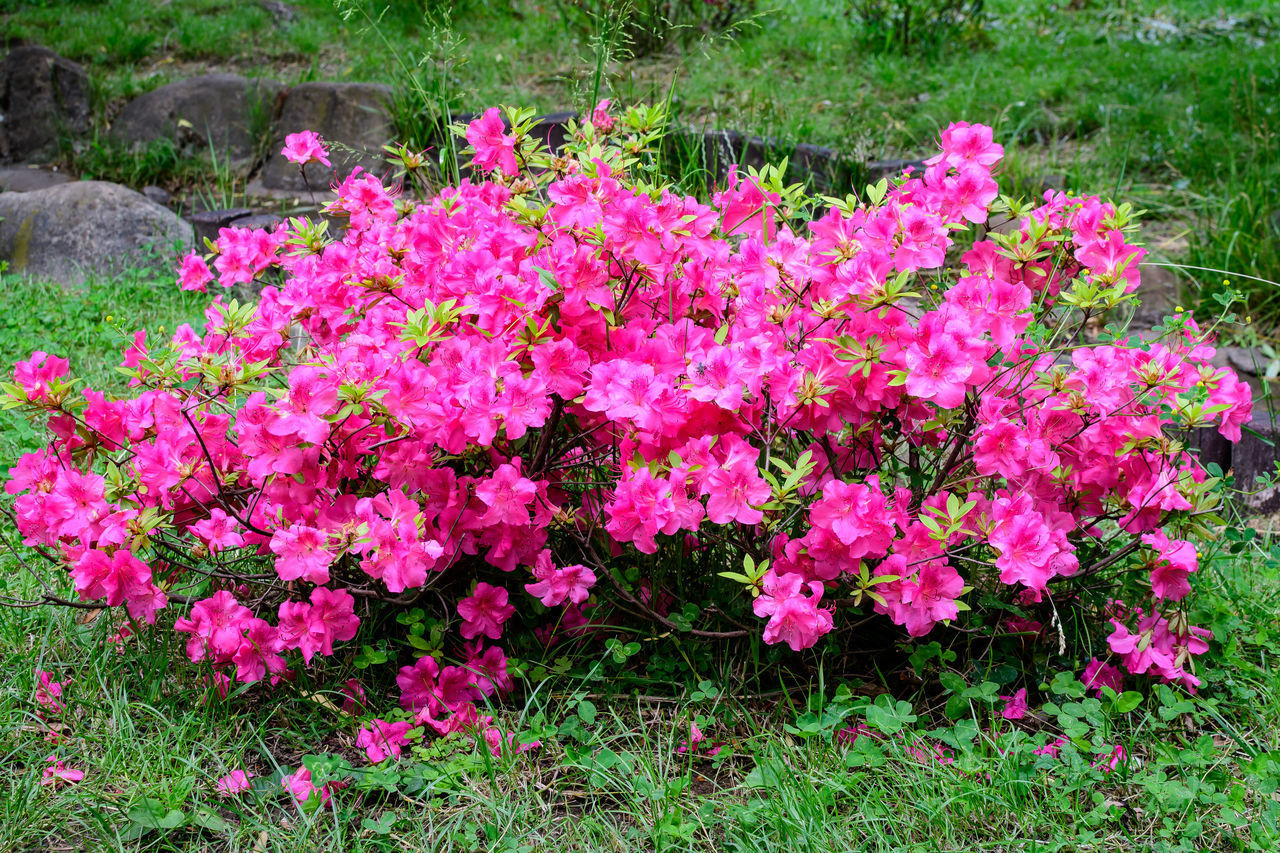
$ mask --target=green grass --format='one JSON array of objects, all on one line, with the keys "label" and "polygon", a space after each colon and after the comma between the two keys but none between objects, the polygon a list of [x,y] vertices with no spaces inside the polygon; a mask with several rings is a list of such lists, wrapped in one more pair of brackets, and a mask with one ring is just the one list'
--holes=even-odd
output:
[{"label": "green grass", "polygon": [[[1198,577],[1196,623],[1211,626],[1219,640],[1200,673],[1206,683],[1199,695],[1143,684],[1140,705],[1126,712],[1084,697],[1069,672],[1045,671],[1031,715],[1014,726],[996,714],[1010,672],[980,656],[945,677],[936,655],[896,653],[883,673],[846,671],[827,659],[773,669],[672,639],[656,640],[623,664],[589,646],[524,661],[515,696],[493,709],[505,728],[544,743],[537,753],[494,759],[465,740],[435,741],[381,772],[368,769],[353,740],[359,721],[341,712],[331,686],[354,674],[364,682],[376,713],[393,712],[392,664],[359,671],[349,650],[323,671],[300,671],[297,681],[220,700],[202,686],[203,668],[184,661],[181,638],[163,627],[115,647],[106,641],[121,625],[118,614],[78,610],[0,609],[0,850],[432,851],[698,851],[963,850],[1022,851],[1273,850],[1280,839],[1280,619],[1280,549],[1251,541],[1210,545]],[[119,387],[114,372],[123,333],[196,320],[204,297],[179,293],[169,282],[127,277],[71,291],[9,277],[1,280],[0,358],[7,363],[37,348],[73,356],[73,371],[96,387]],[[280,790],[279,777],[310,760],[318,779],[326,768],[351,774],[353,783],[321,810],[301,811]],[[31,597],[40,578],[69,595],[67,580],[29,551],[0,553],[0,596]],[[36,668],[70,681],[65,712],[49,717],[65,740],[48,744],[34,695]],[[240,767],[256,775],[255,790],[235,800],[217,797],[213,782]],[[691,721],[724,747],[715,758],[678,753]],[[87,774],[77,786],[40,785],[47,755]],[[8,462],[33,443],[6,413],[0,455]],[[1036,748],[1067,731],[1077,744],[1058,760],[1033,754]],[[1109,774],[1090,766],[1116,743],[1132,757]],[[846,746],[832,735],[855,722],[883,734]],[[954,764],[919,760],[910,750],[946,746]],[[945,714],[946,684],[970,697]]]},{"label": "green grass", "polygon": [[[925,691],[862,711],[857,694],[880,692],[876,684],[855,685],[855,694],[813,684],[811,697],[737,697],[732,679],[710,678],[671,700],[616,691],[588,659],[579,672],[521,684],[522,694],[500,714],[509,727],[543,738],[543,748],[531,755],[493,759],[461,742],[435,745],[376,776],[356,770],[356,784],[319,811],[301,812],[279,791],[278,778],[310,755],[340,756],[363,765],[352,745],[356,721],[315,698],[306,672],[297,683],[220,702],[198,686],[199,668],[180,662],[180,642],[168,634],[103,653],[104,640],[116,627],[108,615],[89,622],[76,612],[0,611],[0,670],[10,675],[0,695],[0,850],[549,850],[573,848],[585,851],[948,850],[1273,850],[1280,839],[1280,778],[1278,674],[1267,661],[1278,651],[1274,610],[1280,588],[1274,559],[1204,584],[1208,607],[1237,627],[1206,674],[1212,684],[1197,698],[1163,688],[1152,690],[1137,710],[1124,715],[1071,695],[1079,686],[1059,679],[1043,695],[1056,701],[1014,728],[980,700],[956,719],[943,718]],[[30,671],[39,666],[70,680],[67,711],[57,717],[67,740],[55,748],[40,739]],[[51,788],[38,783],[46,756],[54,752],[87,775],[79,785]],[[716,758],[683,756],[676,751],[691,720],[724,746]],[[212,793],[216,778],[241,767],[258,776],[254,792],[230,801]],[[1066,726],[1077,726],[1083,748],[1053,760],[1033,750]],[[832,741],[833,731],[854,721],[893,735],[859,739],[851,748]],[[1096,755],[1119,742],[1133,757],[1108,774],[1092,768]],[[908,748],[947,744],[955,764],[919,760]],[[0,591],[14,593],[14,565],[7,561]],[[1230,601],[1242,594],[1250,605],[1240,613]],[[393,703],[389,696],[370,694],[378,707]]]},{"label": "green grass", "polygon": [[[129,275],[91,282],[84,287],[66,291],[59,285],[8,274],[0,274],[0,357],[7,378],[15,361],[27,359],[36,349],[70,359],[70,373],[95,390],[123,390],[124,378],[113,369],[121,363],[127,342],[137,330],[146,329],[153,340],[162,331],[171,331],[186,321],[199,328],[208,296],[181,292],[171,279],[157,279],[144,275]],[[40,435],[16,410],[0,411],[0,469],[7,471],[19,454],[34,447]]]},{"label": "green grass", "polygon": [[[861,159],[926,153],[944,124],[957,119],[990,123],[1011,151],[1005,179],[1016,190],[1037,193],[1044,182],[1126,198],[1192,232],[1191,244],[1178,260],[1280,281],[1280,163],[1273,154],[1279,129],[1272,105],[1280,95],[1280,65],[1275,63],[1280,15],[1268,0],[1240,0],[1225,11],[1217,0],[1132,0],[1123,4],[990,0],[987,29],[924,57],[868,51],[859,23],[842,0],[762,1],[756,22],[718,38],[676,40],[660,55],[597,65],[591,29],[559,16],[556,3],[527,0],[472,0],[452,5],[453,50],[414,0],[345,1],[346,18],[326,0],[297,0],[295,23],[277,26],[258,4],[206,0],[73,2],[2,0],[0,22],[14,36],[44,43],[89,67],[103,117],[141,90],[207,70],[231,70],[295,82],[308,79],[367,80],[403,85],[410,73],[425,79],[426,108],[474,109],[500,102],[546,110],[586,106],[595,91],[626,101],[672,101],[679,122],[696,126],[731,127],[791,142],[805,141],[836,147]],[[1260,285],[1250,290],[1256,311],[1280,315],[1273,287]],[[411,96],[396,107],[400,125],[415,136]],[[1217,285],[1221,274],[1188,271],[1199,285]]]}]

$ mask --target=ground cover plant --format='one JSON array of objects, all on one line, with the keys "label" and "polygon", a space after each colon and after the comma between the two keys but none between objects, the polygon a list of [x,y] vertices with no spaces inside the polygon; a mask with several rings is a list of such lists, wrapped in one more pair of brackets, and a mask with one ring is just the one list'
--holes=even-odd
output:
[{"label": "ground cover plant", "polygon": [[[880,832],[888,844],[924,843],[939,820],[963,836],[991,814],[976,801],[1016,807],[1028,786],[1059,793],[1019,835],[1034,838],[1072,813],[1087,844],[1127,833],[1173,846],[1203,836],[1261,850],[1275,823],[1271,759],[1195,692],[1211,626],[1230,635],[1241,621],[1187,595],[1224,551],[1248,552],[1244,533],[1212,546],[1224,479],[1201,468],[1176,436],[1206,424],[1233,436],[1250,408],[1248,387],[1204,362],[1211,348],[1186,311],[1142,341],[1117,326],[1085,342],[1088,317],[1133,303],[1142,251],[1133,241],[1130,208],[1052,193],[1028,205],[1000,198],[992,173],[1001,152],[988,127],[952,125],[928,169],[822,208],[772,170],[739,176],[706,203],[670,193],[654,172],[662,111],[599,107],[579,129],[576,157],[555,159],[521,134],[531,114],[489,112],[462,131],[483,181],[415,205],[364,174],[345,179],[329,209],[349,223],[340,242],[302,220],[272,233],[226,229],[210,255],[183,261],[184,288],[243,285],[279,266],[285,275],[253,305],[218,300],[205,311],[205,329],[127,338],[125,389],[108,397],[73,387],[67,363],[42,351],[20,363],[8,388],[11,406],[48,419],[51,440],[14,468],[16,532],[39,550],[15,599],[119,608],[73,632],[150,676],[127,690],[153,705],[170,695],[169,672],[210,709],[159,724],[173,750],[155,772],[167,787],[82,813],[121,844],[259,831],[278,847],[350,838],[394,844],[403,797],[444,807],[428,836],[454,845],[518,845],[532,802],[497,805],[510,785],[580,783],[588,800],[614,803],[583,837],[666,848],[787,838],[842,813],[870,777],[894,773],[858,812],[874,823],[907,790],[922,799],[921,819]],[[69,697],[114,709],[108,730],[134,726],[130,703],[114,686],[75,687],[74,671],[46,668],[42,653],[25,686],[33,712],[11,734],[24,756],[43,735],[55,747],[10,786],[13,813],[86,782],[73,745],[85,736]],[[1202,726],[1211,716],[1248,760],[1229,767],[1212,738],[1130,762],[1137,731],[1124,725],[1154,679],[1161,716]],[[811,648],[820,665],[862,655],[935,686],[910,702],[867,683],[833,689],[774,674]],[[679,715],[598,707],[600,680],[610,675],[687,688]],[[217,772],[182,765],[203,714],[231,721]],[[285,696],[346,718],[342,733],[274,727]],[[1117,811],[1102,791],[1122,777],[1159,801],[1159,822]],[[728,694],[698,671],[732,672],[744,658],[781,689]],[[786,748],[772,743],[752,714],[798,689]],[[686,802],[696,790],[770,792],[777,810],[749,797]],[[325,158],[319,140],[300,134],[285,149],[298,162]],[[794,762],[830,783],[817,797],[790,781]],[[269,730],[293,744],[258,747],[274,764],[236,754]],[[867,641],[893,623],[910,648],[892,652]],[[641,652],[664,637],[676,643],[683,666]],[[966,809],[944,809],[955,778],[964,779]],[[1175,767],[1205,770],[1194,787],[1167,778]],[[15,640],[42,624],[27,617],[8,622]],[[536,777],[545,740],[553,780]],[[730,759],[749,742],[752,767]]]}]

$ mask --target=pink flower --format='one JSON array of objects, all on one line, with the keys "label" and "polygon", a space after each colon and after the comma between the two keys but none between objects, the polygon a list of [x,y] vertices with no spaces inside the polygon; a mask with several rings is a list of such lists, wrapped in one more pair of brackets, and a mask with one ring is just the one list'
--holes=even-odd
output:
[{"label": "pink flower", "polygon": [[879,479],[873,476],[865,483],[848,483],[838,480],[830,480],[823,488],[822,497],[810,506],[810,520],[815,527],[829,531],[847,548],[847,558],[854,560],[869,556],[882,556],[889,548],[895,533],[886,498],[879,488]]},{"label": "pink flower", "polygon": [[1241,427],[1250,421],[1252,413],[1252,391],[1250,385],[1242,380],[1231,370],[1223,368],[1216,376],[1216,382],[1211,382],[1209,396],[1207,401],[1208,407],[1225,407],[1220,414],[1221,419],[1219,430],[1221,435],[1230,441],[1237,442],[1241,439]]},{"label": "pink flower", "polygon": [[590,569],[581,565],[573,565],[558,569],[552,564],[550,551],[543,550],[539,555],[533,572],[537,582],[525,585],[526,590],[532,595],[540,599],[544,606],[554,607],[568,601],[574,604],[581,604],[589,597],[590,589],[596,582],[596,577]]},{"label": "pink flower", "polygon": [[436,682],[440,674],[439,667],[435,659],[429,655],[420,658],[411,666],[401,667],[396,680],[401,692],[400,705],[407,710],[412,711],[430,708],[434,705],[438,706]]},{"label": "pink flower", "polygon": [[36,674],[40,683],[35,692],[35,702],[53,713],[59,713],[64,710],[65,704],[61,701],[64,687],[70,682],[59,682],[53,681],[53,674],[43,670],[37,670]]},{"label": "pink flower", "polygon": [[348,679],[341,691],[344,698],[342,708],[344,712],[353,715],[359,713],[368,706],[368,701],[364,690],[356,679]]},{"label": "pink flower", "polygon": [[724,744],[710,742],[706,736],[702,733],[696,723],[691,723],[689,738],[676,749],[676,753],[681,755],[688,754],[699,754],[714,758],[722,749]]},{"label": "pink flower", "polygon": [[278,653],[281,649],[281,643],[277,630],[262,619],[253,618],[246,621],[243,626],[246,633],[232,657],[232,661],[236,667],[236,678],[244,684],[263,680],[270,672],[274,677],[282,674],[286,668],[284,660]]},{"label": "pink flower", "polygon": [[[105,478],[72,469],[62,472],[48,495],[45,506],[50,526],[54,526],[60,535],[78,539],[83,543],[87,543],[95,528],[108,513],[109,508],[105,498]],[[118,601],[111,606],[118,606]]]},{"label": "pink flower", "polygon": [[1033,509],[1030,496],[1025,494],[1010,496],[1002,494],[993,503],[991,514],[996,523],[988,538],[997,552],[996,565],[1000,570],[1000,582],[1011,585],[1022,584],[1032,592],[1036,601],[1054,575],[1071,575],[1079,565],[1062,530],[1051,525],[1045,515]]},{"label": "pink flower", "polygon": [[310,592],[311,608],[307,615],[307,630],[311,641],[321,654],[328,656],[333,655],[333,643],[349,641],[355,637],[361,620],[354,613],[355,599],[345,590],[332,590],[325,587],[316,587]]},{"label": "pink flower", "polygon": [[729,450],[723,464],[710,472],[703,485],[703,491],[709,495],[706,511],[708,521],[717,524],[727,524],[734,521],[745,524],[758,524],[763,518],[763,513],[757,507],[767,502],[772,494],[770,485],[758,475],[756,464],[759,451],[739,439],[726,439]]},{"label": "pink flower", "polygon": [[874,740],[880,740],[884,737],[863,723],[858,723],[836,731],[834,738],[836,743],[845,746],[853,746],[860,738],[868,737]]},{"label": "pink flower", "polygon": [[134,335],[125,351],[121,366],[126,368],[135,369],[139,367],[143,359],[149,357],[149,351],[147,345],[147,334],[145,330],[139,330]]},{"label": "pink flower", "polygon": [[942,765],[951,765],[955,763],[954,755],[952,749],[941,744],[918,744],[910,743],[905,746],[905,752],[918,762],[923,763],[936,762]]},{"label": "pink flower", "polygon": [[371,721],[371,725],[360,729],[356,739],[356,746],[365,750],[370,763],[378,764],[388,757],[400,757],[403,747],[410,743],[405,735],[412,727],[411,723],[402,721],[390,723],[379,718]]},{"label": "pink flower", "polygon": [[210,552],[215,554],[225,550],[243,547],[245,543],[243,537],[239,531],[239,523],[230,517],[221,508],[211,508],[209,517],[191,525],[190,529],[209,547]]},{"label": "pink flower", "polygon": [[467,659],[464,668],[468,673],[470,682],[485,696],[490,696],[495,693],[504,694],[510,692],[515,686],[508,672],[507,658],[501,649],[495,646],[483,649],[477,644],[464,644]]},{"label": "pink flower", "polygon": [[319,792],[319,805],[324,806],[329,803],[331,794],[331,783],[326,783],[318,789],[313,783],[311,771],[302,765],[295,773],[284,777],[282,783],[286,791],[295,798],[296,802],[301,806],[307,803],[310,799],[312,794]]},{"label": "pink flower", "polygon": [[958,168],[971,163],[987,167],[994,166],[1001,158],[1004,152],[1003,147],[993,141],[993,131],[991,127],[961,121],[949,125],[942,134],[940,144],[943,153],[926,160],[926,164],[945,162],[950,166]]},{"label": "pink flower", "polygon": [[612,102],[608,99],[602,99],[593,109],[590,120],[592,125],[599,131],[606,133],[612,130],[615,125],[615,120],[613,116],[609,115],[608,111]]},{"label": "pink flower", "polygon": [[1125,761],[1128,756],[1125,747],[1121,744],[1116,744],[1110,751],[1091,764],[1091,767],[1103,770],[1104,773],[1109,773],[1117,768],[1121,762]]},{"label": "pink flower", "polygon": [[[218,671],[202,675],[197,682],[205,689],[210,691],[221,699],[227,698],[232,683],[231,679],[226,673]],[[201,698],[201,704],[205,704],[209,700],[209,695]]]},{"label": "pink flower", "polygon": [[508,594],[506,589],[492,586],[484,582],[478,582],[472,595],[462,600],[457,606],[458,611],[464,620],[460,632],[465,639],[472,639],[481,634],[491,639],[500,639],[502,632],[502,624],[514,614],[515,610],[508,602]]},{"label": "pink flower", "polygon": [[512,176],[517,175],[519,169],[515,153],[516,138],[506,133],[506,128],[502,120],[498,109],[494,107],[485,111],[482,116],[469,124],[466,131],[466,139],[475,149],[474,164],[486,173],[498,169],[503,175]]},{"label": "pink flower", "polygon": [[233,796],[249,790],[251,786],[250,780],[254,775],[244,770],[235,770],[215,782],[215,792],[220,796]]},{"label": "pink flower", "polygon": [[504,746],[513,756],[536,750],[542,746],[541,741],[537,740],[526,743],[518,743],[514,732],[508,733],[504,736],[500,728],[489,726],[483,730],[483,737],[490,752],[495,758],[501,757]]},{"label": "pink flower", "polygon": [[277,253],[284,238],[282,232],[269,232],[263,229],[253,229],[233,227],[219,229],[214,267],[218,270],[220,284],[224,287],[250,282],[278,260]]},{"label": "pink flower", "polygon": [[49,755],[46,760],[50,765],[43,770],[41,785],[55,785],[59,782],[73,784],[82,781],[85,775],[83,771],[67,767],[54,755]]},{"label": "pink flower", "polygon": [[299,524],[286,529],[277,530],[273,535],[270,544],[270,550],[278,556],[275,566],[276,571],[281,580],[292,580],[303,579],[316,584],[324,584],[329,582],[329,568],[335,557],[327,548],[328,537],[325,531]]},{"label": "pink flower", "polygon": [[1178,681],[1193,691],[1201,682],[1192,671],[1192,659],[1209,649],[1208,641],[1212,635],[1208,629],[1187,625],[1185,633],[1175,632],[1169,621],[1157,612],[1145,616],[1139,608],[1137,623],[1133,632],[1119,619],[1112,618],[1114,631],[1108,638],[1108,645],[1112,652],[1123,657],[1125,667],[1133,674],[1157,674],[1166,681]]},{"label": "pink flower", "polygon": [[1019,720],[1026,716],[1028,708],[1027,705],[1027,692],[1026,688],[1021,688],[1011,696],[999,696],[1006,704],[1000,715],[1007,720]]},{"label": "pink flower", "polygon": [[917,339],[904,351],[907,373],[905,388],[912,395],[930,401],[943,408],[955,408],[965,400],[967,383],[974,374],[976,364],[968,348],[962,348],[955,335],[946,326],[946,321],[941,314],[932,311],[921,320],[917,333]]},{"label": "pink flower", "polygon": [[1102,283],[1111,283],[1123,280],[1125,292],[1131,292],[1138,288],[1140,280],[1139,266],[1142,259],[1147,253],[1145,249],[1126,244],[1124,232],[1117,230],[1109,231],[1106,238],[1090,244],[1079,250],[1076,255],[1080,263],[1089,268]]},{"label": "pink flower", "polygon": [[195,603],[187,617],[180,617],[175,621],[174,630],[192,634],[186,645],[189,658],[195,663],[212,656],[214,664],[227,663],[239,649],[247,621],[252,618],[251,611],[238,603],[234,596],[226,590],[220,590],[211,597]]},{"label": "pink flower", "polygon": [[1053,758],[1057,758],[1062,747],[1068,743],[1067,738],[1058,738],[1033,751],[1034,755],[1047,755]]},{"label": "pink flower", "polygon": [[332,166],[320,136],[313,131],[304,131],[286,135],[285,144],[281,152],[286,159],[302,167],[315,161],[327,167]]},{"label": "pink flower", "polygon": [[669,535],[680,529],[682,520],[678,512],[671,482],[663,478],[657,478],[646,466],[626,472],[615,488],[613,501],[606,508],[607,515],[606,530],[619,542],[633,542],[638,550],[651,554],[657,552],[656,534],[661,533]]},{"label": "pink flower", "polygon": [[1010,633],[1039,635],[1043,630],[1043,625],[1038,621],[1030,618],[1016,617],[1006,617],[1004,621],[1004,629]]},{"label": "pink flower", "polygon": [[14,383],[20,387],[31,401],[35,402],[45,399],[50,391],[50,384],[66,376],[69,370],[69,360],[53,356],[38,350],[32,353],[29,360],[17,362],[14,369]]},{"label": "pink flower", "polygon": [[1173,601],[1182,600],[1191,590],[1189,575],[1198,570],[1198,560],[1195,546],[1189,542],[1181,540],[1170,540],[1162,529],[1141,537],[1141,541],[1155,550],[1150,576],[1153,594],[1158,598]]},{"label": "pink flower", "polygon": [[89,601],[105,598],[108,605],[113,607],[126,604],[131,615],[150,624],[154,622],[156,612],[165,606],[167,599],[164,593],[154,585],[150,568],[126,549],[116,550],[109,556],[103,551],[94,549],[85,552],[73,568],[71,574],[81,601]]},{"label": "pink flower", "polygon": [[[822,584],[815,582],[805,584],[802,577],[796,574],[776,575],[770,568],[763,578],[763,593],[752,603],[756,616],[770,616],[762,635],[766,643],[786,642],[794,652],[813,646],[821,636],[832,630],[833,620],[831,611],[818,607],[823,591]],[[803,591],[806,587],[810,593],[807,597]]]},{"label": "pink flower", "polygon": [[1095,658],[1088,663],[1080,679],[1086,687],[1097,695],[1101,695],[1101,687],[1108,687],[1118,692],[1121,688],[1123,675],[1118,668]]},{"label": "pink flower", "polygon": [[930,560],[921,566],[915,578],[899,584],[896,602],[887,596],[889,612],[894,621],[905,626],[911,636],[924,636],[938,621],[949,621],[957,618],[959,611],[956,601],[964,590],[964,580],[949,564],[939,560]]},{"label": "pink flower", "polygon": [[505,462],[495,470],[493,476],[476,487],[476,495],[489,507],[481,522],[486,525],[510,524],[528,524],[530,520],[529,506],[533,501],[537,492],[536,483],[521,476],[519,469],[514,465]]},{"label": "pink flower", "polygon": [[180,266],[179,281],[180,288],[185,291],[205,291],[208,283],[213,280],[213,276],[205,260],[197,252],[192,252],[185,255]]}]

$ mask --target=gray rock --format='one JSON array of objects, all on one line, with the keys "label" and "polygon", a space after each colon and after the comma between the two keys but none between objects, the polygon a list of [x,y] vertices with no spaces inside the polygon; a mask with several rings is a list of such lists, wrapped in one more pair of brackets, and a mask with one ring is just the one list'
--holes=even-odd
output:
[{"label": "gray rock", "polygon": [[[1260,407],[1242,433],[1241,440],[1232,446],[1230,460],[1235,476],[1236,486],[1245,492],[1242,501],[1247,509],[1260,513],[1270,513],[1280,510],[1280,479],[1277,475],[1277,463],[1280,459],[1280,429],[1265,408]],[[1267,477],[1274,481],[1269,487],[1259,481]]]},{"label": "gray rock", "polygon": [[869,181],[876,182],[885,178],[892,179],[898,177],[907,169],[911,169],[911,173],[916,176],[920,176],[926,167],[924,160],[915,160],[894,158],[868,161],[865,166]]},{"label": "gray rock", "polygon": [[1181,303],[1181,284],[1175,271],[1167,267],[1143,264],[1140,269],[1141,281],[1139,289],[1135,291],[1140,303],[1135,309],[1131,323],[1131,328],[1138,331],[1150,329],[1160,324],[1168,316],[1174,313],[1174,309]]},{"label": "gray rock", "polygon": [[1048,173],[1040,177],[1040,195],[1047,191],[1066,191],[1068,178],[1064,173]]},{"label": "gray rock", "polygon": [[703,143],[704,163],[710,172],[718,179],[723,179],[728,173],[730,165],[737,165],[742,171],[749,167],[759,169],[771,160],[779,160],[787,153],[780,150],[771,150],[769,142],[761,137],[744,134],[731,130],[713,130],[703,133]]},{"label": "gray rock", "polygon": [[235,228],[274,230],[281,222],[285,221],[285,217],[278,214],[266,213],[261,213],[235,219],[230,223]]},{"label": "gray rock", "polygon": [[1230,367],[1243,377],[1257,377],[1265,372],[1270,362],[1270,358],[1261,351],[1249,348],[1237,346],[1218,346],[1212,361],[1216,367]]},{"label": "gray rock", "polygon": [[229,226],[235,221],[253,215],[253,210],[249,208],[222,209],[198,211],[189,217],[194,229],[194,235],[197,245],[203,246],[206,239],[211,240],[216,240],[221,229]]},{"label": "gray rock", "polygon": [[161,273],[173,270],[179,253],[191,247],[191,227],[175,214],[127,188],[107,182],[83,181],[22,193],[0,193],[0,258],[9,262],[11,271],[72,286],[98,276],[117,274],[131,269],[151,268]]},{"label": "gray rock", "polygon": [[[246,182],[244,194],[246,198],[255,202],[282,202],[292,205],[304,204],[310,201],[310,194],[303,188],[297,190],[289,189],[270,188],[264,185],[262,171],[260,170]],[[329,182],[332,178],[332,174],[319,184],[313,184],[312,189],[317,202],[325,202],[329,196]],[[293,168],[296,176],[296,165],[288,164]]]},{"label": "gray rock", "polygon": [[731,165],[737,165],[742,172],[749,168],[759,169],[768,164],[780,164],[785,157],[788,163],[787,180],[803,183],[809,182],[816,191],[829,192],[847,189],[851,184],[853,170],[848,159],[835,150],[806,143],[791,146],[778,140],[745,134],[731,130],[713,130],[704,132],[678,133],[676,140],[684,155],[692,160],[696,168],[704,169],[708,177],[717,182],[725,180]]},{"label": "gray rock", "polygon": [[[306,191],[308,181],[316,193],[323,193],[333,180],[335,171],[344,178],[357,165],[381,178],[390,171],[382,147],[392,139],[393,129],[388,107],[391,91],[388,86],[359,83],[317,83],[300,84],[287,92],[275,127],[266,163],[262,173],[262,184],[267,190]],[[314,163],[306,166],[306,182],[296,166],[280,154],[286,135],[304,130],[315,130],[329,145],[333,170]]]},{"label": "gray rock", "polygon": [[83,134],[89,129],[90,111],[90,90],[87,75],[83,67],[39,46],[22,46],[11,50],[0,64],[0,161],[27,162],[56,156],[60,137],[64,134]]},{"label": "gray rock", "polygon": [[855,170],[852,159],[833,149],[801,142],[795,148],[790,157],[792,179],[800,181],[808,180],[814,190],[825,192],[835,192],[853,186]]},{"label": "gray rock", "polygon": [[27,192],[46,188],[69,182],[73,179],[64,173],[53,171],[49,169],[26,166],[20,167],[0,167],[0,192]]},{"label": "gray rock", "polygon": [[171,200],[171,194],[159,186],[149,185],[142,188],[141,193],[150,200],[162,206],[167,206]]},{"label": "gray rock", "polygon": [[290,24],[294,22],[296,18],[296,13],[293,7],[286,3],[279,0],[263,0],[260,4],[263,9],[271,15],[274,23],[278,26],[282,26]]},{"label": "gray rock", "polygon": [[267,142],[279,97],[285,87],[278,81],[262,79],[251,80],[236,74],[219,73],[191,78],[166,85],[138,97],[127,104],[114,121],[111,130],[112,137],[125,145],[144,145],[162,138],[172,139],[183,148],[202,149],[212,144],[215,154],[240,163],[255,159]]}]

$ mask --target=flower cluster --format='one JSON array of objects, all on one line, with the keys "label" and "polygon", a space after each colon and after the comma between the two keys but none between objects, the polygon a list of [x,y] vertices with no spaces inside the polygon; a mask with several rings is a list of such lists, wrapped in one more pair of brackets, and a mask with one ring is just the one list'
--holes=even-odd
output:
[{"label": "flower cluster", "polygon": [[[1191,663],[1208,632],[1188,624],[1183,604],[1198,557],[1182,536],[1218,505],[1220,488],[1178,438],[1178,430],[1214,426],[1234,440],[1250,414],[1250,389],[1228,370],[1211,367],[1212,345],[1187,313],[1145,338],[1124,331],[1086,340],[1090,317],[1133,303],[1141,257],[1127,206],[1055,192],[1022,209],[1000,200],[994,171],[1003,152],[986,126],[953,124],[927,167],[811,216],[808,200],[772,169],[733,176],[707,203],[646,182],[656,111],[637,108],[615,117],[604,102],[556,157],[529,138],[523,114],[488,112],[465,129],[476,177],[418,204],[359,169],[337,185],[326,214],[346,227],[339,240],[303,219],[269,232],[225,228],[211,257],[183,261],[183,287],[271,280],[253,305],[213,299],[201,330],[185,325],[163,342],[137,335],[124,354],[132,390],[117,398],[74,385],[68,361],[39,352],[16,366],[8,400],[47,420],[48,444],[20,460],[7,484],[22,537],[65,565],[80,601],[124,608],[140,624],[173,610],[190,658],[237,682],[275,681],[340,650],[378,610],[450,595],[457,639],[401,667],[397,680],[407,720],[374,719],[359,736],[372,761],[399,754],[410,722],[436,732],[481,731],[491,746],[507,740],[478,709],[513,688],[506,657],[511,643],[586,638],[599,626],[649,623],[710,638],[742,636],[755,616],[765,641],[802,650],[839,631],[847,609],[873,610],[917,637],[958,618],[983,594],[1034,610],[1047,596],[1088,609],[1081,587],[1104,588],[1127,605],[1095,607],[1096,624],[1114,619],[1110,648],[1129,671],[1194,684]],[[290,158],[318,160],[316,139],[291,139]]]}]

